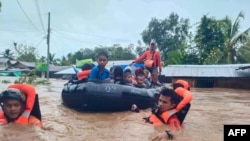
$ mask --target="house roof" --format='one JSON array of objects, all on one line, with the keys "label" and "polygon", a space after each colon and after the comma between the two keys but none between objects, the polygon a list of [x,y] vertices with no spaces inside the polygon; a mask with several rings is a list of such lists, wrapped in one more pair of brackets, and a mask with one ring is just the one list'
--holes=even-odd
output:
[{"label": "house roof", "polygon": [[29,62],[21,61],[17,61],[17,63],[19,63],[27,67],[35,67],[35,62]]},{"label": "house roof", "polygon": [[9,59],[4,57],[0,57],[0,62],[3,63],[7,63]]},{"label": "house roof", "polygon": [[50,64],[49,72],[50,71],[55,71],[56,72],[64,70],[70,68],[72,68],[72,66],[57,66]]},{"label": "house roof", "polygon": [[163,67],[162,74],[168,77],[250,77],[250,69],[240,70],[238,69],[241,67],[246,66],[250,66],[250,64],[227,64],[223,65],[170,65],[164,68]]},{"label": "house roof", "polygon": [[[76,73],[72,66],[69,66],[71,67],[57,72],[55,74],[59,75],[62,74],[66,74],[64,75],[68,74],[66,75],[71,74],[76,74]],[[76,69],[78,69],[77,67]],[[79,68],[79,70],[80,70],[80,69]]]},{"label": "house roof", "polygon": [[[135,60],[118,60],[116,61],[108,61],[107,65],[104,67],[109,68],[113,67],[111,66],[123,65],[127,65],[134,61]],[[97,65],[97,63],[95,60],[94,64]]]}]

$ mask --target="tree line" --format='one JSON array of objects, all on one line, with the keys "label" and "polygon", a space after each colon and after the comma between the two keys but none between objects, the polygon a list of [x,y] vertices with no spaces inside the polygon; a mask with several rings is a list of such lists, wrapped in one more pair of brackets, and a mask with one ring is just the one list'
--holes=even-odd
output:
[{"label": "tree line", "polygon": [[[111,46],[98,46],[92,49],[90,48],[83,48],[73,53],[73,52],[59,58],[55,58],[56,54],[50,53],[49,56],[50,63],[56,65],[68,65],[75,64],[77,58],[79,60],[90,58],[95,59],[96,52],[105,51],[109,54],[109,60],[129,60],[134,59],[146,50],[151,39],[155,39],[157,43],[157,46],[161,54],[164,65],[175,64],[225,64],[246,63],[250,63],[250,37],[249,35],[250,27],[240,32],[240,23],[244,16],[243,12],[240,12],[234,21],[227,16],[221,19],[204,15],[200,19],[195,28],[195,32],[191,32],[191,27],[188,18],[180,18],[178,14],[172,12],[167,18],[163,19],[152,18],[147,28],[141,32],[142,40],[139,40],[136,45],[130,44],[126,46],[122,46],[118,44],[115,44]],[[6,49],[5,52],[1,53],[4,57],[21,61],[34,62],[38,61],[41,62],[46,62],[48,58],[39,55],[35,47],[16,43],[13,44],[13,49]]]}]

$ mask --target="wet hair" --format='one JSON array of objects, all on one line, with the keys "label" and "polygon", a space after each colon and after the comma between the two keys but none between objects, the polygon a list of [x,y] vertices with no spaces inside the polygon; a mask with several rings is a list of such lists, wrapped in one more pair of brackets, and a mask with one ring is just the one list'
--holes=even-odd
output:
[{"label": "wet hair", "polygon": [[126,72],[132,73],[131,69],[128,68],[124,70],[124,73],[128,73]]},{"label": "wet hair", "polygon": [[87,63],[83,65],[81,69],[84,70],[89,70],[93,68],[94,64],[91,64]]},{"label": "wet hair", "polygon": [[123,68],[122,70],[121,66],[116,66],[114,69],[113,74],[113,78],[116,79],[116,77],[120,77],[123,78]]},{"label": "wet hair", "polygon": [[170,97],[171,99],[171,103],[173,103],[177,105],[181,100],[180,98],[175,91],[164,86],[161,88],[160,94],[164,96]]},{"label": "wet hair", "polygon": [[108,56],[106,52],[104,51],[102,51],[98,53],[96,57],[97,58],[101,56],[105,56],[108,60]]},{"label": "wet hair", "polygon": [[125,72],[123,76],[124,76],[124,80],[128,75],[132,75],[132,73],[130,72]]},{"label": "wet hair", "polygon": [[141,74],[145,75],[143,69],[141,68],[137,68],[135,71],[135,75],[137,76]]}]

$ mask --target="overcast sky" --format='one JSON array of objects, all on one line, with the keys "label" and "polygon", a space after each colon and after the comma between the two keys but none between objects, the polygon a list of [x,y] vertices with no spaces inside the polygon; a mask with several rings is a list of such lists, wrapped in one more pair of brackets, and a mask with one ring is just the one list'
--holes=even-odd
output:
[{"label": "overcast sky", "polygon": [[145,29],[152,18],[163,19],[169,16],[170,12],[176,12],[181,18],[190,18],[190,25],[195,25],[201,18],[205,14],[218,18],[223,18],[228,15],[233,21],[241,10],[245,15],[245,19],[241,21],[242,31],[249,27],[250,27],[250,0],[0,0],[2,3],[2,8],[0,14],[0,52],[3,52],[5,49],[13,47],[13,42],[15,42],[37,47],[40,55],[47,56],[47,46],[45,37],[47,33],[48,23],[48,12],[51,12],[51,27],[50,52],[56,54],[56,57],[60,58],[71,52],[73,53],[77,51],[81,48],[93,48],[99,45],[106,45],[110,46],[114,44],[120,44],[125,46],[131,43],[136,44],[138,40],[141,40],[141,32]]}]

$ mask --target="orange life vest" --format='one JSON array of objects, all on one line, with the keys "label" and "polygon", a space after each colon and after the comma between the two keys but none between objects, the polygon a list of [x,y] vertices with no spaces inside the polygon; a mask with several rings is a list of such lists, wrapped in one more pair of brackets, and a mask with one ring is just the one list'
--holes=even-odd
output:
[{"label": "orange life vest", "polygon": [[[8,88],[14,88],[19,89],[22,93],[26,95],[26,103],[25,110],[20,116],[17,120],[13,121],[16,123],[21,124],[28,124],[29,122],[29,117],[31,112],[34,105],[35,98],[36,94],[35,88],[31,85],[27,84],[11,84],[13,85],[9,85]],[[3,111],[0,111],[0,123],[4,124],[8,122],[5,116],[4,115]]]},{"label": "orange life vest", "polygon": [[192,98],[192,93],[189,91],[181,87],[179,87],[175,89],[175,91],[181,98],[182,96],[182,99],[178,105],[176,106],[176,110],[179,111],[183,108],[188,104],[191,102]]},{"label": "orange life vest", "polygon": [[169,118],[177,113],[183,109],[186,105],[190,103],[192,99],[192,95],[191,92],[181,87],[177,88],[176,87],[175,91],[181,98],[182,96],[182,99],[178,105],[177,104],[176,108],[162,113],[159,115],[158,115],[154,113],[151,114],[148,119],[149,119],[149,122],[153,123],[155,125],[163,124],[164,123],[168,123]]},{"label": "orange life vest", "polygon": [[[173,110],[166,111],[160,114],[154,113],[152,111],[152,113],[148,118],[149,121],[147,122],[154,124],[152,125],[157,125],[166,124],[171,116],[172,116],[177,112],[176,109],[171,109]],[[157,108],[156,110],[158,110]]]},{"label": "orange life vest", "polygon": [[89,73],[90,75],[91,70],[83,70],[85,71],[81,71],[77,73],[78,80],[82,80],[83,79],[88,78]]},{"label": "orange life vest", "polygon": [[189,90],[190,88],[190,87],[187,81],[183,80],[178,80],[174,83],[177,83],[183,85],[184,89]]},{"label": "orange life vest", "polygon": [[42,122],[37,118],[35,116],[31,115],[29,118],[28,123],[34,125],[39,126],[37,127],[43,128]]}]

